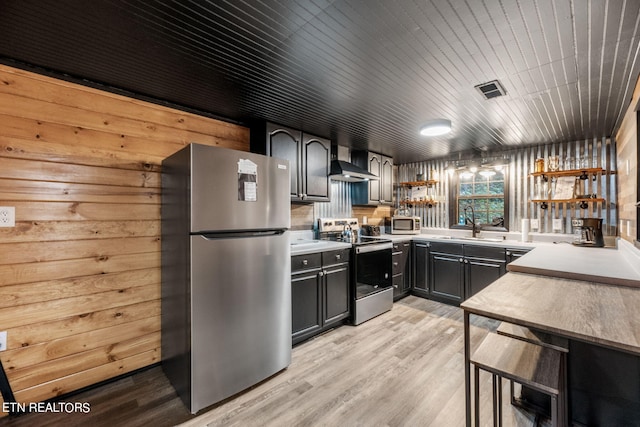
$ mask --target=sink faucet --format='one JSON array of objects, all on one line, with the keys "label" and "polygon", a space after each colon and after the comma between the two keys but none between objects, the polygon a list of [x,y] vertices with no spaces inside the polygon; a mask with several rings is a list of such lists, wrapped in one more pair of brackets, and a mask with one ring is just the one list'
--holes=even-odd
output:
[{"label": "sink faucet", "polygon": [[[477,234],[481,231],[481,227],[475,223],[475,213],[474,209],[472,205],[468,205],[464,207],[465,220],[465,224],[469,224],[469,222],[472,226],[472,237],[475,238]],[[471,210],[471,219],[468,217],[467,212],[468,209]]]}]

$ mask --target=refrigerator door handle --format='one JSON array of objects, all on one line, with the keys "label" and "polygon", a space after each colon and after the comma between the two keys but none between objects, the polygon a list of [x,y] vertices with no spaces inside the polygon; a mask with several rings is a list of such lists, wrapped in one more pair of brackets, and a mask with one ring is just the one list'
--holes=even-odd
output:
[{"label": "refrigerator door handle", "polygon": [[204,238],[208,240],[222,239],[233,238],[243,238],[264,237],[281,235],[285,233],[286,229],[276,229],[272,230],[260,230],[238,231],[212,232],[196,233],[191,233],[195,235],[200,235]]}]

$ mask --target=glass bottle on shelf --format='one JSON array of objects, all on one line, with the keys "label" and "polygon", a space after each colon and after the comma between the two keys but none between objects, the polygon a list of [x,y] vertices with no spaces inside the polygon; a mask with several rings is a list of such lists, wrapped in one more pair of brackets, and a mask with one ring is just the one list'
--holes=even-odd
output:
[{"label": "glass bottle on shelf", "polygon": [[543,177],[539,176],[537,178],[536,176],[535,189],[535,199],[540,200],[544,200],[548,198],[548,185],[547,181],[545,181]]},{"label": "glass bottle on shelf", "polygon": [[567,156],[565,159],[564,166],[564,170],[571,170],[575,169],[575,162],[573,158],[571,156],[567,155]]}]

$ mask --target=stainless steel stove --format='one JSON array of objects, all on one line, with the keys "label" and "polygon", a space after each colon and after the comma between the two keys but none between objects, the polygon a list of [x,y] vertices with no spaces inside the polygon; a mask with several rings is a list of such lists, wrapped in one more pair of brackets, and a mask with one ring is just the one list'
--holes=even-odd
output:
[{"label": "stainless steel stove", "polygon": [[351,290],[353,305],[352,321],[355,326],[391,309],[393,304],[392,269],[392,240],[376,237],[362,236],[357,218],[319,218],[318,223],[318,238],[322,240],[342,241],[352,243],[353,251],[352,261]]}]

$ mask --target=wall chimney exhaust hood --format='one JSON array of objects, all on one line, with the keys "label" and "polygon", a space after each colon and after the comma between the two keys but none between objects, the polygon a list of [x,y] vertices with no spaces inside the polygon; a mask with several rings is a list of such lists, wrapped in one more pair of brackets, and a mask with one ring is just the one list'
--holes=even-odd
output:
[{"label": "wall chimney exhaust hood", "polygon": [[361,182],[371,180],[378,180],[379,177],[349,162],[349,149],[346,147],[332,145],[332,158],[329,178],[336,181],[357,182]]}]

